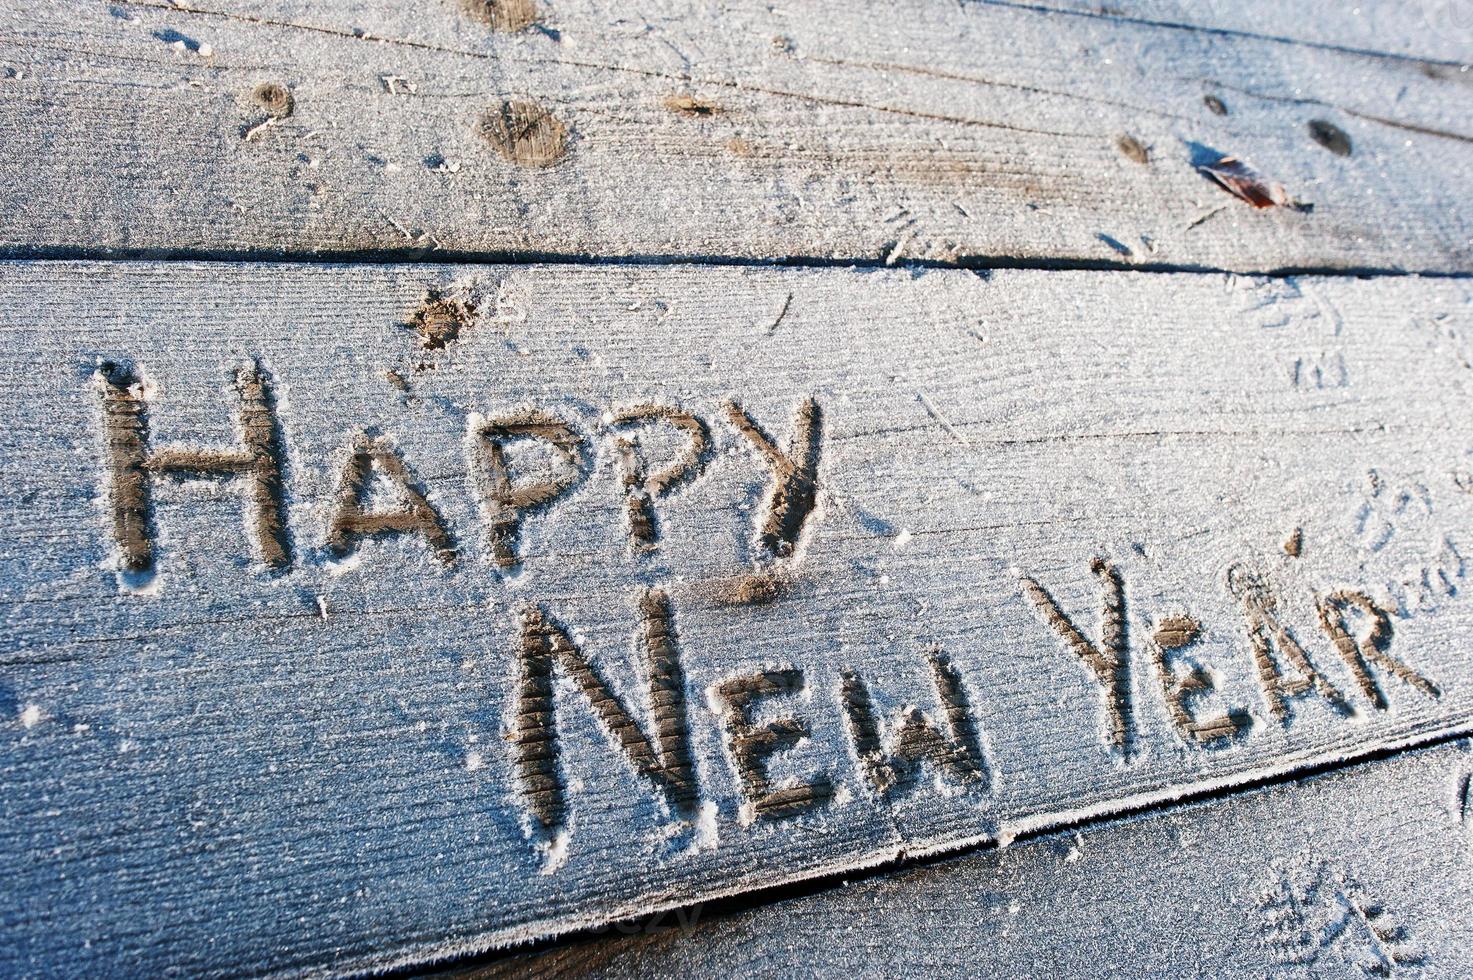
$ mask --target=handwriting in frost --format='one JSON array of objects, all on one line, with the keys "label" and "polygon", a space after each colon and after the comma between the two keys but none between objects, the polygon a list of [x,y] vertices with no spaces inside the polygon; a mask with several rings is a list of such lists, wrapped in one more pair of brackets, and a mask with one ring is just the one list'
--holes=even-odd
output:
[{"label": "handwriting in frost", "polygon": [[[517,663],[506,738],[511,745],[520,798],[530,818],[529,837],[551,851],[567,831],[571,784],[579,766],[596,764],[567,757],[560,740],[560,713],[578,707],[593,714],[611,749],[654,794],[674,821],[690,825],[698,818],[702,798],[699,773],[691,752],[691,713],[673,604],[665,590],[655,588],[640,592],[637,604],[645,689],[642,707],[619,697],[591,656],[545,606],[529,603],[518,612]],[[878,716],[867,681],[854,670],[840,669],[837,697],[850,736],[857,775],[880,797],[909,790],[925,768],[962,789],[987,790],[989,778],[981,732],[973,717],[962,677],[938,650],[928,657],[934,681],[935,714],[910,705],[888,720]],[[793,817],[826,804],[835,794],[835,773],[822,771],[776,778],[770,768],[774,760],[809,738],[811,726],[790,701],[811,682],[803,670],[789,665],[719,679],[707,688],[741,800],[741,820],[748,823]],[[559,698],[558,675],[571,681],[571,690]]]},{"label": "handwriting in frost", "polygon": [[241,479],[251,507],[250,534],[260,561],[274,570],[289,566],[292,559],[286,528],[281,462],[282,440],[267,375],[256,365],[241,368],[234,376],[240,403],[238,419],[239,447],[209,450],[172,446],[160,448],[152,445],[141,379],[126,367],[105,361],[96,372],[102,390],[105,434],[111,482],[109,500],[114,535],[124,571],[144,576],[152,571],[155,562],[152,499],[152,482],[160,477],[199,476]]},{"label": "handwriting in frost", "polygon": [[[1101,690],[1105,716],[1104,741],[1129,758],[1134,731],[1134,708],[1130,700],[1130,651],[1125,582],[1116,568],[1102,558],[1091,563],[1102,589],[1099,641],[1091,640],[1039,582],[1026,574],[1018,577],[1022,593],[1064,645],[1088,669]],[[1268,716],[1281,723],[1288,722],[1293,700],[1316,695],[1341,714],[1353,712],[1351,701],[1325,675],[1281,615],[1279,598],[1262,575],[1238,562],[1226,571],[1226,588],[1237,600]],[[1389,652],[1393,633],[1391,614],[1370,596],[1356,589],[1341,589],[1316,597],[1317,624],[1367,700],[1379,711],[1390,705],[1373,671],[1387,674],[1432,699],[1440,697],[1438,686]],[[1237,707],[1204,719],[1197,714],[1195,700],[1216,690],[1212,674],[1197,664],[1175,665],[1172,658],[1198,640],[1204,627],[1193,617],[1176,614],[1161,618],[1143,646],[1173,727],[1182,739],[1201,744],[1219,744],[1247,730],[1252,725],[1247,710]]]},{"label": "handwriting in frost", "polygon": [[[157,444],[149,424],[149,396],[141,372],[117,362],[104,362],[95,373],[101,396],[109,523],[120,569],[135,582],[152,576],[157,565],[153,482],[161,478],[202,477],[236,481],[246,498],[249,537],[255,558],[271,572],[289,572],[300,559],[293,552],[283,466],[288,450],[276,411],[269,374],[257,363],[235,371],[237,445],[222,449]],[[593,473],[594,440],[573,421],[529,407],[494,417],[471,414],[466,431],[467,470],[485,520],[485,560],[500,571],[519,565],[518,537],[527,520],[550,510]],[[418,536],[444,563],[453,564],[461,555],[457,533],[433,504],[390,434],[362,431],[351,436],[324,536],[329,554],[338,560],[352,555],[365,537]],[[646,403],[608,413],[624,491],[628,537],[636,553],[658,546],[658,502],[700,475],[712,446],[710,424],[683,406]],[[785,450],[735,400],[724,403],[722,416],[768,470],[771,486],[754,531],[759,556],[770,562],[794,558],[816,507],[822,414],[817,401],[809,397],[797,404],[789,448]],[[670,460],[649,460],[643,452],[640,434],[657,425],[673,428],[687,444]],[[515,476],[514,453],[551,453],[557,472]],[[396,503],[372,505],[375,489],[389,489]]]},{"label": "handwriting in frost", "polygon": [[[508,770],[530,839],[555,854],[571,828],[584,759],[571,758],[560,736],[560,715],[574,709],[590,713],[615,756],[674,823],[695,827],[721,773],[705,771],[693,754],[692,726],[707,718],[717,729],[742,824],[779,821],[834,804],[846,794],[843,769],[878,803],[916,791],[923,773],[962,792],[986,794],[993,784],[983,736],[962,667],[940,648],[925,654],[929,683],[889,715],[878,706],[886,693],[859,672],[839,664],[826,677],[789,662],[764,663],[702,681],[710,712],[693,711],[677,622],[680,595],[707,596],[720,580],[682,585],[643,583],[637,591],[639,686],[626,689],[546,601],[524,601],[517,607],[507,731]],[[466,482],[482,520],[482,549],[465,548],[466,535],[439,511],[390,433],[361,429],[350,436],[321,531],[328,556],[341,561],[372,537],[414,537],[447,566],[463,560],[467,549],[497,574],[519,566],[526,523],[550,515],[595,473],[600,443],[612,449],[625,537],[634,556],[658,547],[664,511],[681,488],[697,482],[714,451],[712,424],[686,406],[643,402],[609,410],[595,426],[530,405],[492,415],[468,414],[464,435]],[[150,428],[151,390],[136,369],[107,362],[96,371],[101,400],[107,525],[125,581],[147,579],[157,564],[153,489],[158,480],[192,476],[234,483],[244,500],[250,554],[268,571],[284,575],[303,564],[288,526],[286,444],[267,370],[253,362],[233,373],[235,444],[201,448],[162,441]],[[1021,596],[1101,690],[1104,742],[1127,758],[1133,754],[1140,706],[1132,701],[1132,670],[1147,671],[1178,739],[1202,746],[1226,745],[1252,727],[1246,708],[1210,706],[1223,699],[1214,673],[1191,658],[1208,627],[1182,610],[1157,616],[1134,643],[1127,579],[1112,562],[1098,557],[1090,565],[1099,593],[1098,627],[1063,606],[1040,580],[1019,572]],[[751,529],[759,570],[724,588],[712,609],[771,605],[787,595],[818,507],[824,412],[815,398],[798,401],[783,439],[734,399],[723,401],[717,418],[763,468],[769,486]],[[1224,585],[1241,613],[1230,626],[1246,640],[1268,717],[1284,723],[1297,700],[1315,696],[1339,712],[1352,711],[1351,696],[1337,688],[1291,625],[1267,576],[1239,562],[1227,570]],[[1392,653],[1392,616],[1363,591],[1337,587],[1315,597],[1315,624],[1365,700],[1385,711],[1384,676],[1436,699],[1438,686]],[[812,711],[827,701],[850,748],[818,745],[799,766],[794,750],[813,741]],[[1303,543],[1297,533],[1286,553],[1297,555]]]}]

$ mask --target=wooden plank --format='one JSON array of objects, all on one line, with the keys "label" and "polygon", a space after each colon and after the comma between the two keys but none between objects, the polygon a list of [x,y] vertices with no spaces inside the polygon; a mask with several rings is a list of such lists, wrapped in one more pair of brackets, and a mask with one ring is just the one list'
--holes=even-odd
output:
[{"label": "wooden plank", "polygon": [[[1462,194],[1470,169],[1469,77],[1457,62],[1373,55],[1232,31],[1190,31],[1142,17],[1080,17],[1022,4],[921,2],[829,8],[729,5],[716,24],[705,5],[663,0],[633,10],[583,1],[528,5],[533,21],[521,31],[498,30],[455,0],[420,6],[373,0],[348,5],[262,0],[226,5],[127,1],[112,6],[59,1],[0,12],[1,103],[0,248],[14,255],[278,255],[615,256],[899,263],[1147,265],[1244,271],[1373,268],[1468,273],[1473,231]],[[1199,166],[1224,154],[1248,161],[1290,201],[1314,206],[1255,209],[1221,189]],[[1387,20],[1402,4],[1361,5]]]},{"label": "wooden plank", "polygon": [[851,882],[838,882],[823,892],[722,915],[720,908],[696,908],[619,926],[583,942],[447,974],[464,980],[508,977],[787,976],[798,968],[809,976],[1036,976],[1041,969],[1058,976],[1468,976],[1473,967],[1467,884],[1470,838],[1467,787],[1473,761],[1465,744],[1376,762],[1309,781],[1047,836],[1015,846]]},{"label": "wooden plank", "polygon": [[777,883],[987,841],[1469,729],[1470,397],[1468,283],[1410,278],[1254,280],[1216,275],[880,270],[18,262],[0,266],[3,411],[3,751],[0,755],[0,972],[334,972],[418,962]]},{"label": "wooden plank", "polygon": [[1400,58],[1423,62],[1442,61],[1458,69],[1473,61],[1473,14],[1460,0],[1414,0],[1408,3],[1337,4],[1323,3],[1291,7],[1262,0],[1205,3],[1198,0],[1121,0],[1106,6],[1084,0],[979,0],[985,3],[1103,19],[1139,21],[1169,29],[1221,34],[1239,34],[1288,45],[1337,48],[1377,57]]}]

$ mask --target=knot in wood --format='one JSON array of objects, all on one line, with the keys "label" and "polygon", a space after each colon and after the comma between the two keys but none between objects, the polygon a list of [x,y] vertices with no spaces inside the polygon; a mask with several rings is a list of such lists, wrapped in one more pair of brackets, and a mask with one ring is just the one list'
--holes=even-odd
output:
[{"label": "knot in wood", "polygon": [[567,127],[536,103],[521,101],[509,101],[483,114],[479,126],[480,135],[507,161],[526,167],[548,167],[559,161],[566,152]]}]

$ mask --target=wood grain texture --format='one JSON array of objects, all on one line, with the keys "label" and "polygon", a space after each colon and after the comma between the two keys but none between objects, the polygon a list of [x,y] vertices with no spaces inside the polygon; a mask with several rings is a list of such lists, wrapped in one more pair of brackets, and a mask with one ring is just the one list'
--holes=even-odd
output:
[{"label": "wood grain texture", "polygon": [[[613,256],[902,263],[1147,265],[1235,270],[1352,269],[1470,272],[1473,234],[1462,193],[1473,177],[1473,131],[1467,126],[1473,79],[1451,55],[1462,48],[1456,31],[1441,31],[1423,55],[1414,46],[1431,34],[1403,4],[1371,3],[1297,27],[1272,4],[1131,5],[1118,15],[1073,16],[1040,4],[983,2],[723,7],[718,22],[704,3],[525,2],[492,17],[470,0],[338,3],[262,0],[233,4],[51,0],[0,11],[0,204],[0,249],[25,255],[282,255]],[[1246,160],[1303,209],[1249,207],[1206,178],[1198,165],[1224,155]],[[1384,56],[1360,34],[1364,22],[1397,25]],[[1311,41],[1324,20],[1329,41]]]},{"label": "wood grain texture", "polygon": [[1292,46],[1324,47],[1384,58],[1447,62],[1458,69],[1473,60],[1473,11],[1461,0],[1410,0],[1404,3],[1349,4],[1314,2],[1287,6],[1259,0],[1122,0],[1105,5],[1081,0],[979,0],[984,3],[1100,19],[1139,22],[1168,29],[1209,35],[1244,36]]},{"label": "wood grain texture", "polygon": [[943,976],[947,977],[1120,976],[1372,976],[1465,977],[1473,967],[1473,930],[1467,878],[1473,843],[1460,793],[1473,766],[1467,743],[1380,761],[1298,783],[1045,836],[1011,847],[854,881],[836,882],[821,892],[735,912],[696,908],[617,926],[598,936],[555,949],[445,973],[459,980],[490,980],[501,977],[628,977]]},{"label": "wood grain texture", "polygon": [[[1462,280],[1251,279],[1221,275],[875,270],[17,262],[1,265],[0,551],[0,937],[0,972],[335,972],[425,961],[814,875],[985,842],[1470,728],[1468,556],[1473,549],[1471,294]],[[633,407],[653,404],[696,417],[710,445],[663,421],[630,428]],[[1238,719],[1206,742],[1184,729],[1172,695],[1188,689],[1193,720]],[[626,479],[680,462],[700,471],[676,484]],[[633,532],[637,495],[648,494],[654,541]],[[1357,683],[1369,669],[1384,708]]]}]

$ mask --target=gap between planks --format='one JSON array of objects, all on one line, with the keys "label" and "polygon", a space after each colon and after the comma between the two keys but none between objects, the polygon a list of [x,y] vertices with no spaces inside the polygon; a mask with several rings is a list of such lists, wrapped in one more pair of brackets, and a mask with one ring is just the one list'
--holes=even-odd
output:
[{"label": "gap between planks", "polygon": [[1003,839],[996,838],[911,854],[902,849],[892,859],[799,878],[746,891],[735,890],[693,903],[655,907],[639,915],[496,947],[479,952],[453,953],[429,960],[408,960],[381,969],[380,976],[400,978],[434,976],[475,980],[479,968],[572,945],[608,934],[611,925],[636,926],[697,910],[703,920],[722,918],[778,903],[820,895],[856,883],[894,874],[907,869],[936,865],[1070,831],[1082,831],[1122,821],[1174,812],[1189,806],[1237,797],[1275,787],[1305,782],[1328,774],[1364,768],[1392,758],[1428,751],[1473,737],[1473,725],[1464,725],[1443,732],[1373,749],[1365,753],[1303,764],[1164,797],[1146,795],[1105,810],[1041,822]]},{"label": "gap between planks", "polygon": [[1373,266],[1295,265],[1248,272],[1206,264],[1152,263],[1090,258],[1028,258],[1008,256],[967,256],[952,260],[905,258],[890,262],[886,257],[856,256],[841,257],[789,256],[756,257],[694,253],[602,255],[535,250],[485,251],[425,248],[308,251],[252,249],[98,249],[48,246],[36,247],[0,247],[0,263],[60,262],[149,263],[163,262],[241,264],[374,266],[378,265],[437,265],[614,267],[813,268],[914,271],[951,270],[986,274],[995,271],[1089,272],[1120,272],[1177,275],[1227,275],[1255,279],[1289,279],[1302,277],[1379,278],[1473,279],[1473,271],[1405,268]]}]

